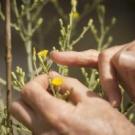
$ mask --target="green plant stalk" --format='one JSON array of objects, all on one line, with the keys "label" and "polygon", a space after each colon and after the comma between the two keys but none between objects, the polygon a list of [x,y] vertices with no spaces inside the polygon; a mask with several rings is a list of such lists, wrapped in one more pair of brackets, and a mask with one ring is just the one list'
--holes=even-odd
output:
[{"label": "green plant stalk", "polygon": [[90,80],[90,84],[89,82],[88,88],[91,88],[91,86],[93,91],[95,90],[95,86],[93,87],[92,87],[95,82],[96,82],[96,73],[97,71],[93,69],[91,73]]},{"label": "green plant stalk", "polygon": [[22,18],[20,16],[17,5],[16,0],[13,0],[13,6],[14,10],[13,8],[14,12],[14,13],[16,17],[16,23],[14,24],[10,24],[14,27],[12,28],[15,28],[15,31],[17,26],[19,33],[22,40],[25,41],[25,37],[24,32],[25,34],[25,28],[23,27]]},{"label": "green plant stalk", "polygon": [[[28,73],[28,77],[31,78],[32,78],[33,72],[32,55],[32,38],[36,30],[39,28],[40,24],[36,24],[38,23],[38,16],[41,11],[44,8],[42,7],[50,1],[48,0],[47,0],[41,3],[35,4],[34,2],[31,6],[31,4],[25,5],[23,6],[25,7],[23,12],[19,13],[19,9],[18,11],[16,0],[14,0],[13,2],[14,10],[13,8],[16,18],[16,23],[12,26],[17,27],[18,27],[20,36],[21,37],[24,44],[27,55],[27,61]],[[24,17],[26,18],[26,23],[27,21],[26,27],[25,24]],[[34,23],[35,23],[35,27],[34,24]],[[34,22],[37,22],[37,23],[36,23]]]},{"label": "green plant stalk", "polygon": [[67,34],[68,32],[67,37],[67,43],[66,41],[67,45],[65,46],[69,47],[70,45],[71,37],[73,25],[73,16],[71,12],[70,16],[70,20],[67,30]]},{"label": "green plant stalk", "polygon": [[[61,35],[59,43],[60,43],[61,51],[69,51],[73,50],[73,47],[71,45],[71,41],[73,29],[74,26],[73,25],[74,20],[73,15],[74,10],[76,10],[76,5],[78,4],[73,5],[73,1],[75,0],[71,0],[71,12],[69,14],[69,24],[67,24],[64,28],[63,21],[64,20],[60,19],[61,31]],[[64,75],[68,75],[69,70],[68,67],[64,66],[58,65],[58,69],[60,74]]]},{"label": "green plant stalk", "polygon": [[34,75],[38,76],[38,69],[36,63],[37,62],[33,62],[34,70],[35,70],[35,74]]},{"label": "green plant stalk", "polygon": [[132,106],[128,108],[128,109],[124,114],[126,117],[130,112],[131,110],[135,108],[135,104],[132,104],[134,105],[130,105]]},{"label": "green plant stalk", "polygon": [[68,75],[69,70],[67,66],[64,66],[58,65],[58,71],[61,75],[66,76]]},{"label": "green plant stalk", "polygon": [[74,47],[84,36],[89,30],[93,22],[93,20],[91,18],[88,23],[88,24],[89,25],[84,27],[82,32],[81,33],[78,38],[73,41],[72,42],[70,45],[70,46]]},{"label": "green plant stalk", "polygon": [[25,46],[27,55],[27,59],[28,73],[28,77],[31,78],[33,73],[33,69],[32,58],[32,41],[29,39],[26,43],[25,41]]},{"label": "green plant stalk", "polygon": [[27,26],[27,31],[28,37],[25,43],[25,45],[27,56],[27,62],[28,70],[29,78],[31,78],[32,73],[33,75],[33,71],[32,56],[32,27],[31,16],[30,12],[27,12],[26,17],[28,23]]},{"label": "green plant stalk", "polygon": [[[108,26],[105,26],[105,7],[104,9],[103,5],[98,5],[98,10],[97,10],[99,25],[100,23],[100,27],[99,31],[100,35],[99,36],[96,28],[93,22],[90,26],[91,30],[91,31],[97,44],[97,49],[100,53],[104,48],[109,46],[111,42],[109,39],[109,37],[107,43],[104,43],[108,33],[110,29],[114,23],[113,22],[110,26],[106,27]],[[87,82],[87,86],[92,89],[94,90],[98,84],[97,82],[96,71],[94,70],[91,71],[90,78],[88,74],[86,77],[85,73],[83,73],[84,72],[88,72],[85,70],[86,69],[82,70],[83,75],[84,75],[85,81]]]}]

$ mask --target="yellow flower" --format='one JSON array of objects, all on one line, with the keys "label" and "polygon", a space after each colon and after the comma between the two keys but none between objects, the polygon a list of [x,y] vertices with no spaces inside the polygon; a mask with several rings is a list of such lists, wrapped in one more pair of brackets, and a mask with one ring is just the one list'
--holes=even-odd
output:
[{"label": "yellow flower", "polygon": [[78,20],[80,18],[80,14],[76,11],[77,12],[73,12],[73,14],[72,14],[74,19]]},{"label": "yellow flower", "polygon": [[60,87],[63,83],[63,79],[60,77],[55,77],[51,80],[51,84],[58,87],[59,85]]},{"label": "yellow flower", "polygon": [[39,52],[38,52],[37,56],[38,54],[38,57],[46,58],[48,53],[48,50],[44,50]]}]

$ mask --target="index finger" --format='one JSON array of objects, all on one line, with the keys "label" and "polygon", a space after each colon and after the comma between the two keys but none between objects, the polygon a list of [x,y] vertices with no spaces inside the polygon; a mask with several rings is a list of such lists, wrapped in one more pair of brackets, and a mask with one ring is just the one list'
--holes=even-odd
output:
[{"label": "index finger", "polygon": [[98,55],[99,55],[98,51],[94,50],[90,49],[92,50],[90,50],[79,52],[72,51],[62,52],[58,52],[54,51],[50,53],[52,54],[50,55],[53,61],[59,64],[70,66],[85,67],[83,66],[88,67],[90,67],[97,68],[98,62]]}]

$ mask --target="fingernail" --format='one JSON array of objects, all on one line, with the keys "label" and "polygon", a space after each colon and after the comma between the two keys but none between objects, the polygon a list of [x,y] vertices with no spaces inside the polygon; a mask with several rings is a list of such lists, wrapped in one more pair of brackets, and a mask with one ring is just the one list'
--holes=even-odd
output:
[{"label": "fingernail", "polygon": [[126,52],[123,52],[120,54],[119,61],[120,66],[127,68],[134,69],[135,71],[135,52],[128,51],[124,51]]}]

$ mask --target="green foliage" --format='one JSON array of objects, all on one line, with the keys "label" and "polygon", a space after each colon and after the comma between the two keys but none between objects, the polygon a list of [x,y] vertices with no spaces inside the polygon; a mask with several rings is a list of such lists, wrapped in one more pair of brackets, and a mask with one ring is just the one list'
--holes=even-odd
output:
[{"label": "green foliage", "polygon": [[30,0],[28,1],[22,0],[22,3],[20,7],[17,4],[17,0],[13,0],[12,5],[13,9],[12,7],[15,17],[15,22],[12,22],[12,27],[17,31],[20,36],[22,40],[27,54],[27,58],[28,74],[29,76],[27,77],[31,77],[33,73],[32,56],[33,41],[32,39],[35,33],[42,24],[43,23],[43,19],[44,18],[40,17],[40,13],[43,8],[49,1],[50,0]]},{"label": "green foliage", "polygon": [[[116,21],[114,17],[111,19],[110,24],[106,24],[105,19],[106,13],[106,9],[100,0],[95,0],[91,3],[86,3],[86,5],[83,12],[80,14],[77,7],[79,2],[76,0],[71,0],[71,9],[70,13],[66,14],[60,4],[59,0],[21,0],[21,6],[18,5],[17,0],[12,0],[12,7],[13,5],[12,11],[14,14],[15,20],[10,24],[18,33],[22,40],[25,50],[27,54],[27,60],[28,74],[25,73],[22,68],[17,66],[16,71],[12,72],[13,82],[13,87],[18,90],[19,90],[30,80],[36,76],[43,73],[48,73],[52,66],[52,62],[47,55],[47,50],[42,51],[37,53],[33,41],[33,37],[44,21],[40,14],[44,6],[48,4],[49,2],[53,4],[54,8],[56,9],[60,16],[59,22],[60,26],[60,30],[59,43],[58,41],[59,48],[57,49],[53,46],[54,50],[65,51],[70,51],[74,50],[75,45],[77,45],[80,40],[84,38],[85,34],[89,31],[92,33],[93,37],[90,37],[95,40],[96,48],[99,52],[109,47],[112,42],[113,38],[110,34],[110,31],[114,25]],[[99,79],[98,71],[96,70],[81,68],[80,71],[82,74],[85,83],[89,89],[94,91],[101,96],[103,96],[103,92],[100,86]],[[132,121],[135,122],[135,117],[133,112],[135,112],[134,105],[130,100],[123,100],[120,110],[124,114]],[[97,14],[98,28],[96,25],[94,19],[90,18],[87,23],[82,29],[82,31],[78,34],[76,34],[76,29],[79,23],[85,15],[94,10]],[[0,135],[6,135],[8,131],[5,123],[6,123],[5,119],[6,117],[5,113],[6,109],[3,104],[0,107]],[[14,129],[18,135],[23,133],[26,134],[31,134],[31,132],[25,128],[19,123],[13,120]],[[59,73],[66,76],[69,74],[69,69],[67,66],[55,65]],[[5,18],[0,5],[0,16],[3,21]],[[51,91],[58,97],[64,97],[59,93],[55,93],[55,91]],[[0,78],[0,82],[1,82],[5,85],[6,82]],[[69,93],[65,93],[64,99],[66,99]],[[123,99],[125,99],[125,94],[123,91]]]},{"label": "green foliage", "polygon": [[[59,40],[60,51],[71,51],[73,50],[75,45],[81,40],[88,31],[90,28],[92,24],[93,20],[91,18],[88,22],[87,26],[84,26],[82,31],[79,36],[75,39],[71,38],[73,37],[73,34],[75,30],[74,28],[76,27],[77,23],[78,20],[80,16],[78,12],[77,11],[77,1],[75,0],[71,0],[71,4],[72,8],[70,14],[69,12],[68,23],[64,25],[64,23],[62,19],[59,20],[60,24],[60,35],[61,33]],[[68,75],[68,69],[69,71],[68,67],[64,66],[58,65],[59,69],[59,73],[63,75]]]},{"label": "green foliage", "polygon": [[23,69],[17,66],[16,69],[16,73],[12,72],[13,82],[13,86],[14,86],[19,89],[21,89],[25,84],[25,72],[22,70]]},{"label": "green foliage", "polygon": [[[99,52],[107,48],[111,44],[113,39],[112,36],[109,35],[109,33],[114,24],[115,24],[116,20],[114,17],[112,18],[111,23],[110,25],[105,24],[105,20],[106,10],[104,5],[100,4],[99,4],[96,9],[97,13],[97,14],[99,25],[100,26],[99,29],[97,29],[94,23],[94,21],[91,23],[90,28],[91,31],[97,45],[97,49]],[[102,93],[101,89],[99,92],[99,80],[98,73],[95,69],[93,70],[86,71],[86,69],[85,68],[81,68],[81,71],[84,77],[86,84],[88,87],[89,88],[94,91],[97,90],[96,88],[98,88],[98,93],[100,96]]]}]

